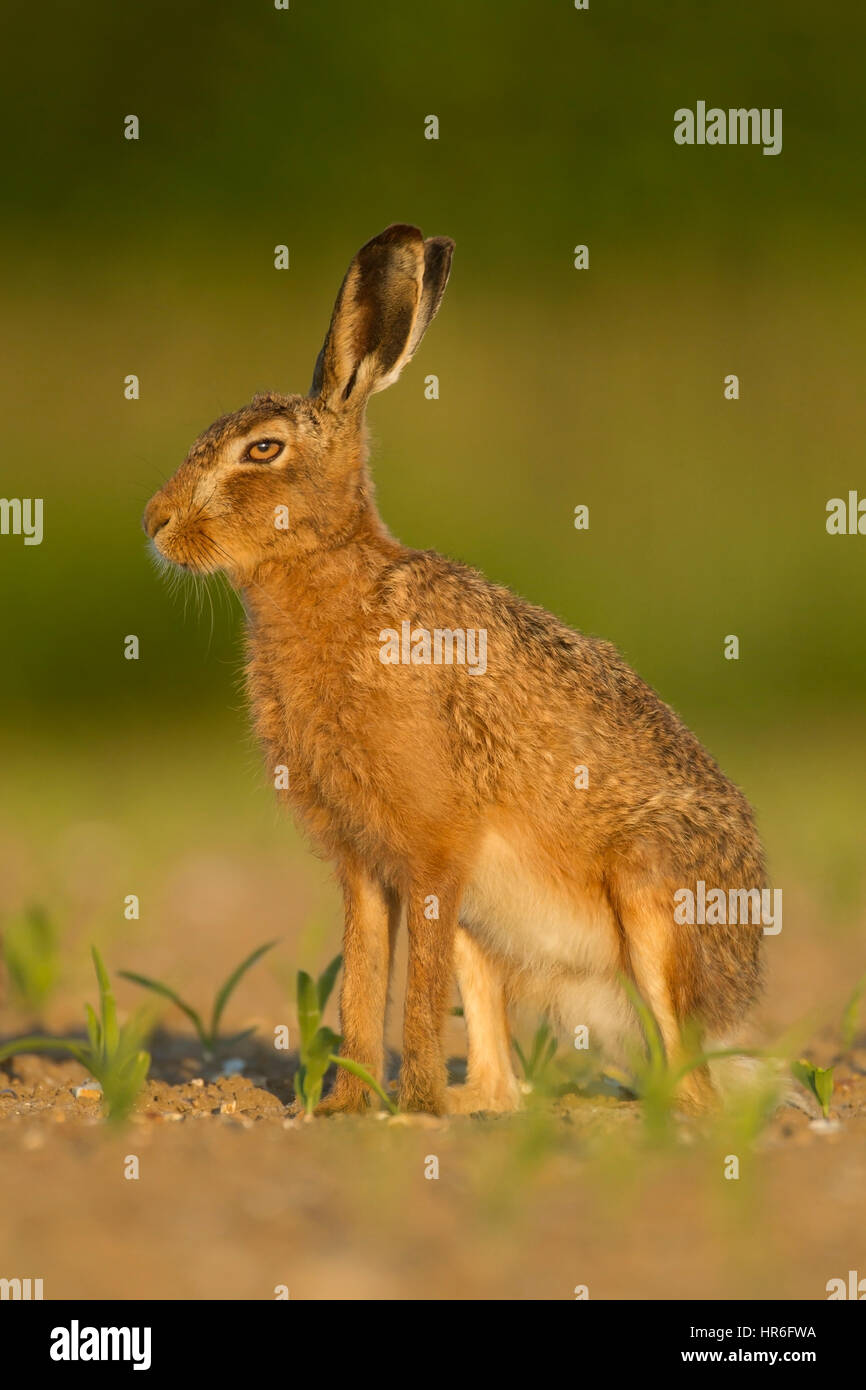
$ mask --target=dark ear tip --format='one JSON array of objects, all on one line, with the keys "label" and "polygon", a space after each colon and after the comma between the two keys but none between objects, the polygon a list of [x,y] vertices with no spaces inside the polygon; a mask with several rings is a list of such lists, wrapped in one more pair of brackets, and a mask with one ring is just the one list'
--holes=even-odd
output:
[{"label": "dark ear tip", "polygon": [[424,242],[424,256],[427,276],[432,274],[444,280],[449,275],[455,243],[450,237],[431,237]]},{"label": "dark ear tip", "polygon": [[375,237],[367,244],[388,245],[394,245],[408,241],[415,242],[423,242],[423,237],[420,229],[411,224],[402,224],[396,223],[390,225]]}]

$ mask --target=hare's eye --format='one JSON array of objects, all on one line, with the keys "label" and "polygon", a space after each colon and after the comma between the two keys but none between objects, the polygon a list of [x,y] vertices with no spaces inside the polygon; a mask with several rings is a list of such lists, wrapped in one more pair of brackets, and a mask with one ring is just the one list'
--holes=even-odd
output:
[{"label": "hare's eye", "polygon": [[248,448],[247,457],[251,460],[257,462],[267,462],[273,460],[282,452],[283,444],[274,440],[263,440],[253,444]]}]

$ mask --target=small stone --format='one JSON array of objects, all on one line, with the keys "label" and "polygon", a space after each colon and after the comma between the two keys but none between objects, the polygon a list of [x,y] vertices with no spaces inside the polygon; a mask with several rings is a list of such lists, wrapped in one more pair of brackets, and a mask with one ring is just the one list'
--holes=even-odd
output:
[{"label": "small stone", "polygon": [[81,1085],[75,1088],[73,1093],[76,1099],[82,1100],[91,1099],[101,1099],[103,1094],[103,1089],[100,1083],[92,1079],[89,1079]]},{"label": "small stone", "polygon": [[842,1128],[841,1123],[837,1120],[826,1119],[820,1118],[811,1120],[809,1124],[809,1129],[817,1133],[829,1134],[838,1133]]},{"label": "small stone", "polygon": [[236,1113],[237,1109],[237,1101],[234,1099],[223,1102],[220,1107],[220,1113],[230,1115]]}]

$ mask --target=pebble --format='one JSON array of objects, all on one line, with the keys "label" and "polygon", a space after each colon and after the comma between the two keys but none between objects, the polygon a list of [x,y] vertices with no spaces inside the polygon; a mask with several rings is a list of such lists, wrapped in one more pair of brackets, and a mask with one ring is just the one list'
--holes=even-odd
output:
[{"label": "pebble", "polygon": [[100,1099],[103,1094],[103,1088],[99,1082],[92,1079],[89,1079],[81,1085],[75,1088],[73,1093],[76,1099]]},{"label": "pebble", "polygon": [[238,1058],[231,1058],[226,1060],[221,1069],[220,1075],[225,1076],[239,1075],[243,1072],[245,1064],[244,1059]]}]

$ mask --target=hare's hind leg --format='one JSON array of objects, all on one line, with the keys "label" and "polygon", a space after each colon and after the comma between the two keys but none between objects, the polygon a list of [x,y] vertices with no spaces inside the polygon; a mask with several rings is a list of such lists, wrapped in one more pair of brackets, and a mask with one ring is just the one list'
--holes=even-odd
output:
[{"label": "hare's hind leg", "polygon": [[467,1031],[468,1057],[467,1081],[465,1085],[449,1087],[446,1092],[446,1108],[449,1113],[495,1112],[512,1111],[520,1105],[520,1089],[510,1061],[510,1038],[502,970],[465,929],[457,927],[454,951],[455,967]]},{"label": "hare's hind leg", "polygon": [[[638,991],[656,1019],[670,1068],[678,1068],[685,1059],[682,1031],[687,1023],[691,1026],[690,1042],[693,1047],[701,1047],[700,1031],[695,1021],[678,1016],[677,1000],[687,995],[688,973],[692,967],[691,943],[681,934],[689,928],[677,927],[673,920],[672,893],[667,896],[658,888],[642,889],[613,900],[624,938],[624,964]],[[677,1098],[683,1108],[697,1112],[709,1111],[717,1105],[718,1097],[707,1066],[688,1071],[677,1087]]]}]

